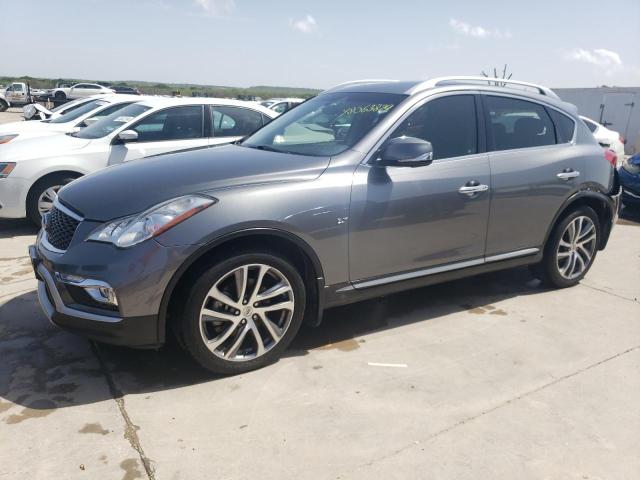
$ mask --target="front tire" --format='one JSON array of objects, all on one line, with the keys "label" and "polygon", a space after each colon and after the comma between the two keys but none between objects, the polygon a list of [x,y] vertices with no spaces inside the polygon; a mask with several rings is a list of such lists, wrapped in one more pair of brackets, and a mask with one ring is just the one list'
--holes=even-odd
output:
[{"label": "front tire", "polygon": [[594,210],[586,206],[581,206],[561,219],[554,228],[545,246],[543,260],[535,269],[537,274],[546,285],[556,288],[566,288],[578,284],[587,273],[593,264],[600,244],[601,231],[598,217]]},{"label": "front tire", "polygon": [[268,252],[244,252],[221,260],[201,274],[186,297],[186,302],[179,333],[186,348],[198,363],[212,372],[225,375],[239,374],[262,367],[274,362],[279,358],[298,332],[303,319],[306,300],[304,283],[299,272],[286,258]]},{"label": "front tire", "polygon": [[9,108],[8,103],[4,102],[5,101],[0,100],[0,112],[4,112],[5,111]]},{"label": "front tire", "polygon": [[54,98],[59,101],[64,101],[68,98],[67,97],[65,93],[61,91],[58,91],[54,93]]},{"label": "front tire", "polygon": [[37,227],[41,225],[42,214],[50,211],[57,196],[57,192],[65,185],[76,179],[63,174],[54,174],[39,180],[31,189],[27,197],[26,206],[27,216]]}]

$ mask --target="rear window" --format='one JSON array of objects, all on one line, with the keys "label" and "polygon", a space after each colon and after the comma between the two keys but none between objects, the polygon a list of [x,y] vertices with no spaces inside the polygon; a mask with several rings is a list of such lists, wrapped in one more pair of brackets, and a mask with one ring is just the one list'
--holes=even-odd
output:
[{"label": "rear window", "polygon": [[536,147],[556,144],[554,125],[549,115],[544,107],[536,103],[523,100],[505,97],[487,96],[486,102],[490,124],[490,135],[492,133],[494,150],[503,150]]}]

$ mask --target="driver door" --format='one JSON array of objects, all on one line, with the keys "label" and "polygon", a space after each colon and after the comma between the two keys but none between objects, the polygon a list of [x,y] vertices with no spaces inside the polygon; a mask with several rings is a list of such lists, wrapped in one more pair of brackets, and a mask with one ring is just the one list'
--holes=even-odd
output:
[{"label": "driver door", "polygon": [[[436,267],[457,268],[462,261],[467,264],[482,263],[484,255],[489,208],[490,169],[483,138],[479,135],[478,100],[475,95],[465,93],[442,96],[429,100],[413,109],[392,132],[388,138],[407,136],[415,137],[432,142],[434,160],[431,164],[419,167],[360,165],[355,172],[349,219],[350,228],[349,239],[350,279],[355,282],[367,280],[382,284],[396,280],[395,275],[406,274],[416,277],[429,274],[429,270]],[[472,185],[487,186],[486,190],[471,194],[459,189]]]}]

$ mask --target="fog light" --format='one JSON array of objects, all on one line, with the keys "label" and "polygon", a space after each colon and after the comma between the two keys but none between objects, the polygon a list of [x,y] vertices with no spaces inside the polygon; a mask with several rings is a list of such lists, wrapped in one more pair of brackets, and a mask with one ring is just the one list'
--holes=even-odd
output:
[{"label": "fog light", "polygon": [[90,279],[75,275],[56,272],[55,275],[60,282],[71,285],[82,289],[96,302],[117,307],[118,303],[114,289],[108,284],[102,281]]},{"label": "fog light", "polygon": [[118,305],[116,296],[114,291],[112,288],[105,286],[85,286],[84,289],[91,298],[96,301],[102,303],[109,304],[114,306]]}]

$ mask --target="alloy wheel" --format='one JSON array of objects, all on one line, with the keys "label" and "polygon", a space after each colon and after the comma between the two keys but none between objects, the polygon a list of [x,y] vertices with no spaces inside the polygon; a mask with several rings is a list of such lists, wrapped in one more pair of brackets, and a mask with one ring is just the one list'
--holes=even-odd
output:
[{"label": "alloy wheel", "polygon": [[207,293],[200,312],[200,332],[207,348],[219,358],[229,361],[246,361],[262,356],[276,345],[286,333],[294,313],[295,301],[292,286],[284,274],[274,267],[263,264],[247,264],[233,269],[222,276]]},{"label": "alloy wheel", "polygon": [[571,280],[576,278],[583,274],[589,266],[591,262],[596,249],[597,234],[595,225],[591,218],[584,216],[579,216],[572,220],[567,226],[560,239],[556,255],[557,259],[557,268],[562,277]]},{"label": "alloy wheel", "polygon": [[53,204],[57,196],[58,192],[62,187],[62,185],[56,185],[48,188],[42,192],[38,199],[38,205],[37,203],[39,213],[42,215],[49,212],[53,208]]}]

